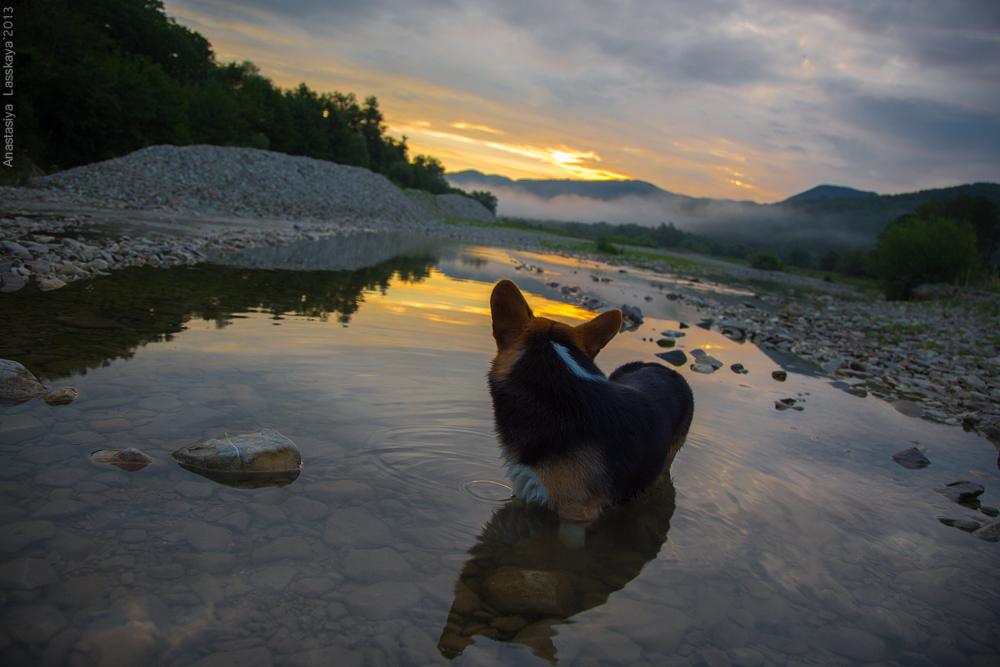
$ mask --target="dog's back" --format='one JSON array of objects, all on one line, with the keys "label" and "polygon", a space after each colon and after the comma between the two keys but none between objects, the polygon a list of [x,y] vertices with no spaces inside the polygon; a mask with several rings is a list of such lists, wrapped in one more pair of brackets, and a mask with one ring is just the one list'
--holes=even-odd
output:
[{"label": "dog's back", "polygon": [[606,377],[593,362],[593,356],[618,332],[622,314],[612,310],[576,328],[533,315],[511,281],[500,281],[491,300],[498,351],[489,375],[497,429],[510,476],[518,496],[553,506],[566,521],[589,521],[596,517],[598,509],[605,504],[625,501],[652,485],[672,461],[685,438],[693,413],[693,396],[683,376],[656,363],[632,362]]}]

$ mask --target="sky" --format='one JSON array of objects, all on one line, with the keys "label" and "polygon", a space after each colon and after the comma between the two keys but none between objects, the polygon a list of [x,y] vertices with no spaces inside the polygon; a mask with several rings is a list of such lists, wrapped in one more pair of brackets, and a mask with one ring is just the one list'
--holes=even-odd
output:
[{"label": "sky", "polygon": [[313,90],[375,95],[394,138],[406,137],[411,153],[437,156],[449,172],[472,169],[513,178],[640,179],[681,195],[774,202],[821,184],[837,184],[886,194],[1000,179],[1000,3],[996,0],[630,0],[489,1],[485,0],[165,0],[166,13],[210,40],[219,62],[251,60],[277,85],[287,89],[304,82]]}]

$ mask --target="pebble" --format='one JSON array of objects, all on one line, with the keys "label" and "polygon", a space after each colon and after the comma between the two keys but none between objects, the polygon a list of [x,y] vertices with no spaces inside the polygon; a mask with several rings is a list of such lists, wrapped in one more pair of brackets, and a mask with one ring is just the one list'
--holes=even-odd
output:
[{"label": "pebble", "polygon": [[688,358],[685,352],[681,350],[670,350],[672,351],[659,353],[654,355],[661,359],[662,359],[675,366],[684,366],[687,362]]},{"label": "pebble", "polygon": [[44,388],[37,380],[34,375],[22,365],[10,360],[0,359],[0,405],[7,404],[17,404],[34,398],[43,392]]},{"label": "pebble", "polygon": [[[353,652],[338,646],[332,646],[293,654],[287,657],[284,662],[285,667],[328,667],[333,665],[347,667],[363,667],[365,660],[364,655],[358,652]],[[226,667],[221,662],[219,667]]]},{"label": "pebble", "polygon": [[413,583],[389,581],[391,582],[380,582],[360,588],[349,594],[346,599],[346,604],[350,612],[371,619],[386,619],[398,617],[409,612],[416,606],[420,599],[419,589]]},{"label": "pebble", "polygon": [[192,547],[199,551],[224,551],[232,541],[231,533],[225,528],[200,522],[194,522],[184,525],[184,534],[186,539]]},{"label": "pebble", "polygon": [[47,429],[43,423],[30,415],[22,414],[4,415],[3,422],[0,426],[0,445],[11,445],[35,438],[45,433]]},{"label": "pebble", "polygon": [[932,489],[936,492],[946,497],[953,502],[958,503],[967,503],[976,500],[985,490],[983,486],[977,483],[963,481],[949,483],[942,487]]},{"label": "pebble", "polygon": [[343,573],[352,578],[367,583],[392,580],[406,580],[411,579],[414,573],[411,565],[394,550],[389,548],[379,549],[358,549],[350,551],[345,557],[343,563]]},{"label": "pebble", "polygon": [[71,487],[90,478],[90,472],[77,468],[52,468],[43,471],[35,477],[35,482],[43,486],[64,487]]},{"label": "pebble", "polygon": [[261,592],[265,594],[278,594],[283,592],[289,585],[296,575],[298,571],[291,567],[280,565],[275,565],[263,568],[254,572],[250,576],[250,583]]},{"label": "pebble", "polygon": [[0,564],[0,587],[7,590],[26,591],[31,590],[54,583],[58,581],[57,573],[48,562],[35,558],[25,557]]},{"label": "pebble", "polygon": [[981,539],[994,542],[1000,540],[1000,521],[994,521],[984,525],[972,533],[975,536]]},{"label": "pebble", "polygon": [[751,648],[739,647],[728,649],[726,652],[730,659],[731,663],[734,667],[756,667],[764,663],[765,659],[764,655],[759,651]]},{"label": "pebble", "polygon": [[202,500],[210,498],[215,490],[213,486],[214,485],[190,481],[186,481],[178,484],[174,487],[176,491],[187,498],[197,500]]},{"label": "pebble", "polygon": [[[328,577],[308,577],[299,579],[295,582],[294,586],[295,594],[307,598],[320,598],[332,589],[336,585],[334,580]],[[337,578],[342,580],[342,577]]]},{"label": "pebble", "polygon": [[300,520],[309,522],[321,520],[325,518],[329,511],[328,505],[324,503],[300,496],[294,496],[283,504],[283,508],[289,516],[293,517],[293,520]]},{"label": "pebble", "polygon": [[232,570],[237,565],[237,557],[231,554],[222,552],[204,552],[181,554],[177,554],[174,558],[189,568],[214,575],[223,574]]},{"label": "pebble", "polygon": [[60,519],[84,513],[91,509],[91,506],[84,502],[68,499],[58,499],[45,504],[33,512],[30,516],[35,519]]},{"label": "pebble", "polygon": [[366,510],[359,508],[347,508],[332,512],[328,518],[323,538],[324,542],[330,546],[348,546],[373,548],[389,546],[398,540],[390,529],[379,519]]},{"label": "pebble", "polygon": [[55,526],[52,522],[43,520],[35,520],[9,524],[3,528],[3,538],[0,542],[0,551],[11,553],[16,553],[31,544],[52,537],[55,533]]},{"label": "pebble", "polygon": [[300,536],[289,536],[279,538],[268,544],[254,550],[251,556],[251,565],[260,565],[276,561],[288,559],[303,559],[312,556],[312,551],[307,541]]},{"label": "pebble", "polygon": [[891,456],[892,460],[907,469],[920,469],[928,467],[931,462],[918,448],[914,447],[896,453]]},{"label": "pebble", "polygon": [[873,633],[857,628],[842,626],[825,626],[818,629],[816,633],[816,640],[819,645],[830,652],[858,660],[864,663],[871,663],[878,662],[886,654],[886,646],[884,641]]},{"label": "pebble", "polygon": [[69,620],[54,606],[40,604],[23,606],[13,609],[0,618],[0,629],[15,641],[37,645],[46,642],[53,637],[69,624]]},{"label": "pebble", "polygon": [[511,567],[502,567],[483,582],[483,600],[503,614],[534,615],[552,616],[566,618],[574,612],[576,602],[572,587],[565,573],[558,571],[546,571],[522,569]]},{"label": "pebble", "polygon": [[184,569],[182,565],[178,563],[173,563],[169,564],[153,566],[148,569],[148,574],[150,578],[161,580],[173,580],[180,579],[184,574]]}]

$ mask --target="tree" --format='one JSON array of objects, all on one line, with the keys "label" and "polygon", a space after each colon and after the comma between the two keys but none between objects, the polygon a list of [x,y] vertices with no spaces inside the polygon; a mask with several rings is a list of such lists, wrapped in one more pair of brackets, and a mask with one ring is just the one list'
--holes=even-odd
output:
[{"label": "tree", "polygon": [[826,254],[821,257],[818,263],[818,268],[823,271],[834,271],[841,257],[839,253],[833,250],[829,250]]},{"label": "tree", "polygon": [[496,215],[496,210],[498,202],[497,197],[488,191],[479,191],[475,190],[468,193],[468,196],[480,203],[492,213]]},{"label": "tree", "polygon": [[843,275],[855,277],[863,277],[870,276],[868,254],[862,248],[851,248],[840,257],[836,264],[835,268],[837,272]]},{"label": "tree", "polygon": [[872,265],[883,287],[887,300],[905,300],[911,297],[913,289],[924,283],[949,282],[971,275],[979,267],[980,257],[977,250],[975,230],[970,223],[940,218],[925,219],[909,213],[901,217],[888,226],[880,236],[872,255]]},{"label": "tree", "polygon": [[786,258],[787,263],[793,266],[806,268],[810,266],[813,261],[809,252],[799,246],[793,246],[789,251]]},{"label": "tree", "polygon": [[774,271],[784,271],[784,264],[778,255],[769,251],[762,251],[756,253],[750,257],[750,264],[752,268]]},{"label": "tree", "polygon": [[978,251],[983,264],[988,265],[1000,245],[1000,210],[994,202],[984,196],[972,197],[965,192],[955,197],[939,200],[925,202],[916,207],[912,215],[923,219],[940,218],[969,223],[975,231]]},{"label": "tree", "polygon": [[445,169],[439,160],[430,156],[418,155],[413,158],[412,168],[415,186],[435,194],[444,194],[451,191],[451,187],[443,177]]}]

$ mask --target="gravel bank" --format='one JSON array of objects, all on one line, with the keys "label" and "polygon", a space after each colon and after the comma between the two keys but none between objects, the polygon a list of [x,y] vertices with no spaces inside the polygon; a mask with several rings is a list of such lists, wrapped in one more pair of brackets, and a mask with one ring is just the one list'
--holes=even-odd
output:
[{"label": "gravel bank", "polygon": [[842,389],[862,398],[870,394],[891,402],[902,413],[974,430],[990,440],[1000,451],[1000,295],[962,291],[946,287],[932,291],[933,299],[913,302],[888,302],[881,298],[838,298],[832,295],[797,294],[793,288],[784,294],[763,295],[739,305],[729,305],[710,298],[677,296],[705,313],[701,325],[713,328],[732,338],[749,340],[763,349],[796,356],[814,364],[816,372],[836,377]]}]

